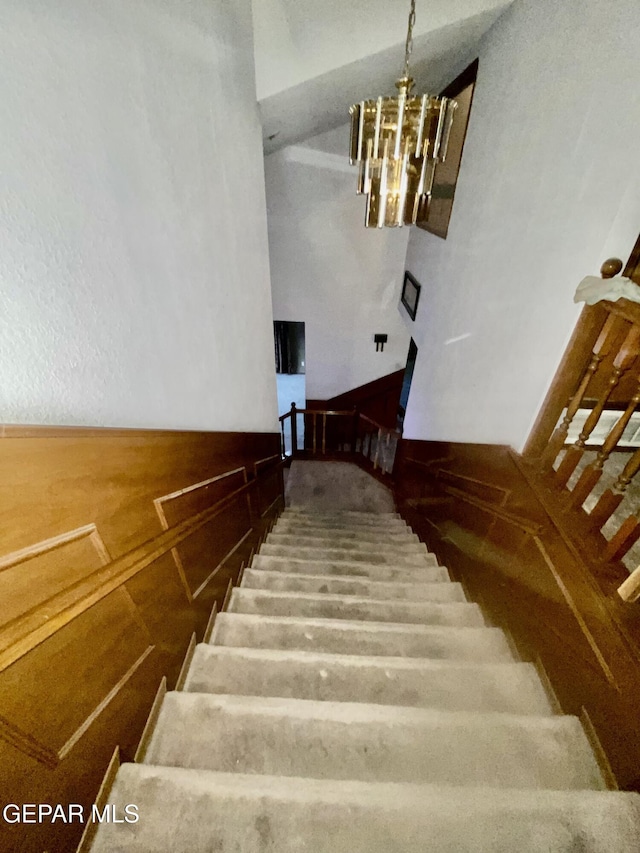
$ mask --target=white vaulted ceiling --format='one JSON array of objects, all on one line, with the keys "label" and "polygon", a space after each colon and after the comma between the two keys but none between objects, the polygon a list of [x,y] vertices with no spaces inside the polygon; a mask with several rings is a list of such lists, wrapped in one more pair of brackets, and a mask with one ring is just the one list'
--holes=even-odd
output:
[{"label": "white vaulted ceiling", "polygon": [[[253,9],[257,91],[262,117],[265,154],[347,122],[349,106],[356,101],[395,91],[393,84],[402,70],[409,0],[253,0]],[[438,91],[473,57],[478,41],[513,0],[418,0],[411,71],[420,90]]]}]

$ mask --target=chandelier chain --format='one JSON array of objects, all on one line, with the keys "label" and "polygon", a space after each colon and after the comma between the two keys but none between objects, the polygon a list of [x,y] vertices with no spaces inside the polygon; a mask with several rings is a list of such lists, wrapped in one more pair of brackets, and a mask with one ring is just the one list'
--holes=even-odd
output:
[{"label": "chandelier chain", "polygon": [[403,74],[404,78],[409,76],[409,64],[413,46],[413,32],[416,16],[416,0],[411,0],[411,7],[408,22],[408,26],[405,49],[405,58]]}]

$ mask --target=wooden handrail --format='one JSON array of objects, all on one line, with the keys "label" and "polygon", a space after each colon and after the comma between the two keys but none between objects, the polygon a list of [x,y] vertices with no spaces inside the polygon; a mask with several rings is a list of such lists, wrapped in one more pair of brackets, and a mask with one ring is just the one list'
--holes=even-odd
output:
[{"label": "wooden handrail", "polygon": [[[358,458],[363,456],[373,463],[374,470],[380,468],[385,473],[391,473],[393,465],[392,446],[392,436],[399,440],[402,431],[381,424],[356,409],[346,410],[297,408],[293,402],[290,410],[279,417],[282,435],[282,457],[286,458],[285,441],[285,423],[288,418],[291,422],[291,456],[294,457],[300,453],[297,443],[297,415],[302,415],[311,419],[306,424],[309,431],[305,450],[314,457],[332,455],[336,452],[350,452]],[[349,438],[342,434],[337,441],[327,431],[327,418],[340,418],[349,419],[348,430]],[[377,442],[372,439],[373,433],[377,433]],[[318,436],[318,419],[320,419],[320,436]]]}]

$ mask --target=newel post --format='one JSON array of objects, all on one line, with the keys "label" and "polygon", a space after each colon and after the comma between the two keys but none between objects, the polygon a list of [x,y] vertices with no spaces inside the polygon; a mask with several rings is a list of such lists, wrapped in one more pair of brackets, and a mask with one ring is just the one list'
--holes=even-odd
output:
[{"label": "newel post", "polygon": [[298,448],[297,439],[297,413],[296,406],[295,402],[291,402],[291,409],[290,413],[291,417],[291,428],[292,450],[292,457],[295,456]]}]

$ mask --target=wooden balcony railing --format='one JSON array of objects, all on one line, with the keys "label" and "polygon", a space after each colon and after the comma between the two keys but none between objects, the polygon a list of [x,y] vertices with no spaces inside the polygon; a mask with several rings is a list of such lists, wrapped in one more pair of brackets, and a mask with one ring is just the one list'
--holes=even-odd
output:
[{"label": "wooden balcony railing", "polygon": [[[564,512],[575,511],[585,515],[587,522],[583,529],[602,534],[601,560],[605,563],[626,559],[629,569],[640,562],[639,556],[631,550],[640,539],[640,498],[632,484],[640,468],[640,443],[633,419],[640,402],[640,304],[623,298],[614,302],[602,301],[585,308],[544,407],[525,452],[543,474],[550,489],[558,493]],[[640,598],[640,568],[618,590],[625,601]],[[611,278],[622,269],[622,262],[613,259],[602,266],[602,278]],[[633,554],[633,563],[629,567],[629,559]]]},{"label": "wooden balcony railing", "polygon": [[280,417],[282,457],[316,459],[355,457],[355,461],[368,463],[373,471],[389,476],[393,471],[397,443],[401,435],[399,431],[382,425],[355,410],[331,410],[299,409],[292,403],[291,410]]}]

